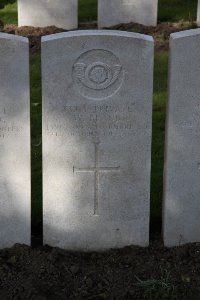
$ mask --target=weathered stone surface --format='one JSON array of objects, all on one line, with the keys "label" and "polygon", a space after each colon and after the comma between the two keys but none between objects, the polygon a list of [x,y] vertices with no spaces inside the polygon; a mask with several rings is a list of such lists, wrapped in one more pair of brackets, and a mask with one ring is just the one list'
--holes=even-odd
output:
[{"label": "weathered stone surface", "polygon": [[113,31],[78,31],[44,37],[42,41],[43,99],[43,141],[44,227],[44,242],[51,245],[69,249],[96,250],[135,244],[144,246],[148,245],[149,233],[149,196],[150,174],[151,130],[153,60],[153,38],[144,35]]},{"label": "weathered stone surface", "polygon": [[107,27],[122,23],[126,23],[133,22],[141,24],[148,26],[156,26],[157,22],[157,14],[158,0],[108,0],[110,1],[104,0],[98,0],[98,24],[99,28]]},{"label": "weathered stone surface", "polygon": [[59,28],[63,28],[68,30],[70,29],[74,29],[78,27],[78,0],[18,0],[18,20],[19,26],[28,26],[43,27],[50,26],[54,25]]},{"label": "weathered stone surface", "polygon": [[163,230],[165,246],[172,246],[192,242],[200,241],[200,217],[200,203],[199,199],[200,191],[200,157],[199,153],[200,141],[200,29],[171,34],[170,42],[170,52],[171,50],[170,64],[169,97],[167,123],[165,168],[164,193]]},{"label": "weathered stone surface", "polygon": [[9,247],[16,243],[21,243],[30,244],[30,207],[31,203],[30,198],[30,113],[29,76],[29,50],[28,39],[0,33],[0,155],[0,239],[0,248]]}]

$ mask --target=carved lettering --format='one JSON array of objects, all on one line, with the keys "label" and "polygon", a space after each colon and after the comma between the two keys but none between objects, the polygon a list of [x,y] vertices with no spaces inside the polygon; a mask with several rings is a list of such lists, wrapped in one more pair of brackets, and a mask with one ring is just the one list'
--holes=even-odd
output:
[{"label": "carved lettering", "polygon": [[15,122],[10,121],[10,116],[9,118],[10,112],[10,108],[8,107],[9,108],[4,107],[0,107],[0,138],[2,139],[7,138],[13,135],[18,134],[23,131],[23,126],[22,126],[18,124],[13,123]]}]

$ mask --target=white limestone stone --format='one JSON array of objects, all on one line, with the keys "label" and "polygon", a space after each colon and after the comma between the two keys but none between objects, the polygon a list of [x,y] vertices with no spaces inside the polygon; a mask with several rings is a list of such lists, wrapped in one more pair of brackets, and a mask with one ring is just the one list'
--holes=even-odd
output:
[{"label": "white limestone stone", "polygon": [[151,121],[152,99],[153,55],[153,38],[144,35],[115,31],[78,31],[53,35],[42,38],[43,113],[43,185],[44,243],[69,249],[94,250],[101,250],[113,247],[121,247],[133,244],[147,246],[149,239],[149,201],[151,149]]},{"label": "white limestone stone", "polygon": [[193,242],[200,242],[200,184],[200,156],[199,152],[200,144],[200,29],[196,29],[172,34],[170,40],[170,49],[169,92],[169,97],[166,130],[167,128],[166,141],[165,174],[164,185],[163,228],[164,242],[166,246],[173,246]]},{"label": "white limestone stone", "polygon": [[197,23],[199,27],[200,25],[200,0],[198,0],[197,14]]},{"label": "white limestone stone", "polygon": [[31,217],[30,210],[31,205],[30,196],[30,106],[29,83],[29,48],[28,39],[23,37],[18,37],[6,34],[0,33],[0,248],[9,247],[16,243],[21,243],[30,244],[31,233],[30,230]]},{"label": "white limestone stone", "polygon": [[74,29],[78,27],[78,0],[22,0],[18,0],[18,22],[19,26],[31,26],[40,27],[51,26],[53,25],[59,28],[63,28],[68,30],[70,29]]},{"label": "white limestone stone", "polygon": [[122,23],[126,23],[133,22],[141,24],[148,26],[157,26],[157,14],[158,0],[102,0],[98,0],[98,27],[100,28],[107,27]]}]

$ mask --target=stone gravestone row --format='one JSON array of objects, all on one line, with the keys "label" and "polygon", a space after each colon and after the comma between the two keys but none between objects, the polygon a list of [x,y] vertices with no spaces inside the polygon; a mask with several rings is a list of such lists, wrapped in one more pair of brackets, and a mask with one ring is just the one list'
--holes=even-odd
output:
[{"label": "stone gravestone row", "polygon": [[19,26],[31,26],[40,27],[51,26],[53,25],[59,28],[70,29],[74,29],[78,27],[78,0],[18,0],[18,22]]},{"label": "stone gravestone row", "polygon": [[42,39],[43,116],[43,183],[44,243],[69,249],[97,250],[134,244],[144,246],[148,245],[149,237],[150,177],[151,153],[152,88],[153,84],[153,39],[147,36],[133,33],[110,31],[79,31],[47,36]]},{"label": "stone gravestone row", "polygon": [[[153,74],[153,38],[144,35],[115,31],[78,31],[44,37],[42,43],[43,107],[44,223],[44,242],[54,246],[70,249],[97,250],[134,244],[143,246],[148,245],[149,225],[149,204],[150,168],[152,90]],[[199,226],[200,207],[199,202],[200,159],[198,149],[200,142],[199,130],[200,126],[200,87],[199,83],[200,73],[200,29],[171,34],[170,43],[169,101],[168,105],[167,122],[163,217],[163,230],[165,246],[171,246],[200,241]],[[28,51],[28,39],[0,33],[0,123],[1,170],[0,177],[0,248],[8,247],[16,243],[30,244],[30,109]]]},{"label": "stone gravestone row", "polygon": [[[78,0],[32,0],[34,1],[26,0],[18,0],[18,20],[19,26],[34,26],[36,27],[55,26],[59,28],[63,28],[68,30],[78,28]],[[122,23],[126,23],[133,22],[148,26],[156,26],[157,22],[158,0],[98,0],[98,27],[100,28],[112,26]],[[200,25],[200,0],[198,0],[197,17],[197,24]]]},{"label": "stone gravestone row", "polygon": [[165,245],[170,246],[200,241],[200,167],[200,155],[199,151],[200,147],[200,29],[171,34],[170,45],[171,54],[170,61],[170,67],[169,98],[167,118],[166,151],[165,174],[163,229]]},{"label": "stone gravestone row", "polygon": [[29,48],[28,39],[1,33],[0,36],[0,155],[0,233],[0,248],[9,247],[16,243],[21,243],[30,244],[30,209],[31,205],[30,198],[30,110],[29,79]]},{"label": "stone gravestone row", "polygon": [[98,22],[100,28],[107,27],[122,23],[126,23],[133,22],[141,24],[148,26],[157,26],[157,14],[158,0],[102,0],[98,0]]},{"label": "stone gravestone row", "polygon": [[[60,28],[68,29],[74,29],[78,27],[78,0],[29,0],[18,0],[18,18],[19,26],[31,26],[42,27],[54,25]],[[98,23],[99,28],[106,27],[122,23],[134,22],[149,26],[155,26],[157,23],[157,4],[158,0],[98,0]]]}]

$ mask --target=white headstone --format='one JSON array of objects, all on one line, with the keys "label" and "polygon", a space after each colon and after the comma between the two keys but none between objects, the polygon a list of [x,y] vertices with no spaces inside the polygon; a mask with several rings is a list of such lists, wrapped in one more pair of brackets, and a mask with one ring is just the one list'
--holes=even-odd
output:
[{"label": "white headstone", "polygon": [[19,26],[27,26],[44,27],[53,25],[59,28],[68,29],[66,30],[78,28],[78,0],[18,0],[18,22]]},{"label": "white headstone", "polygon": [[165,246],[173,246],[190,242],[200,242],[200,168],[200,67],[200,29],[171,34],[170,42],[170,57],[169,98],[166,129],[167,129],[166,140],[166,146],[164,192],[163,230]]},{"label": "white headstone", "polygon": [[6,34],[0,33],[0,248],[9,247],[16,243],[21,243],[30,244],[31,235],[30,228],[31,219],[30,218],[30,208],[31,204],[30,197],[30,106],[29,83],[29,48],[28,39],[23,37],[18,37]]},{"label": "white headstone", "polygon": [[153,66],[153,41],[151,37],[138,34],[113,31],[79,31],[48,36],[43,38],[42,44],[43,104],[43,174],[44,192],[43,196],[44,228],[44,243],[69,249],[96,250],[135,244],[144,246],[148,245],[149,235],[149,204],[151,135],[152,88]]},{"label": "white headstone", "polygon": [[126,23],[133,22],[148,26],[157,26],[157,14],[158,0],[102,0],[98,0],[98,27],[100,28],[107,27],[122,23]]},{"label": "white headstone", "polygon": [[197,14],[197,23],[199,27],[200,25],[200,0],[198,0]]}]

